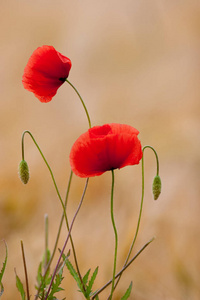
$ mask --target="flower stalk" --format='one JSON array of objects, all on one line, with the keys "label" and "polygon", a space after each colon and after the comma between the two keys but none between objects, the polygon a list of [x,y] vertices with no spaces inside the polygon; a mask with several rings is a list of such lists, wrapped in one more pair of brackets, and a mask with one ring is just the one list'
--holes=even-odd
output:
[{"label": "flower stalk", "polygon": [[22,160],[24,160],[24,138],[26,133],[29,134],[29,135],[33,141],[41,155],[50,173],[51,177],[52,178],[55,189],[63,209],[64,214],[66,222],[66,223],[68,222],[66,213],[64,204],[57,185],[52,171],[50,166],[47,161],[39,146],[30,131],[27,130],[23,132],[22,137]]},{"label": "flower stalk", "polygon": [[[69,225],[68,218],[66,212],[66,208],[69,192],[71,184],[72,176],[72,172],[71,170],[70,177],[67,192],[65,200],[65,204],[64,204],[57,185],[52,171],[45,157],[36,141],[31,133],[31,132],[26,130],[26,131],[23,132],[22,139],[22,158],[24,161],[24,138],[26,133],[29,134],[37,148],[41,155],[45,163],[48,168],[52,178],[57,194],[62,206],[63,210],[63,215],[61,219],[57,236],[53,252],[49,262],[48,263],[46,269],[44,273],[44,277],[46,276],[47,272],[49,269],[52,262],[53,258],[55,254],[56,249],[60,235],[61,230],[63,221],[63,218],[65,218],[65,220],[68,231],[69,233]],[[69,236],[71,243],[73,252],[76,266],[77,271],[79,275],[79,277],[82,283],[82,277],[79,268],[77,259],[74,244],[71,235]],[[40,288],[40,286],[37,294],[35,298],[35,300],[39,298],[38,297]]]},{"label": "flower stalk", "polygon": [[115,249],[114,256],[113,273],[112,285],[111,290],[110,299],[112,299],[114,290],[115,283],[116,265],[117,259],[118,241],[118,235],[115,223],[114,216],[113,204],[114,188],[114,180],[115,182],[114,175],[114,170],[111,170],[112,176],[111,196],[111,219],[114,232],[115,238]]},{"label": "flower stalk", "polygon": [[66,82],[72,87],[78,96],[82,104],[86,114],[88,120],[89,128],[91,128],[91,120],[86,106],[83,100],[83,99],[78,91],[72,83],[66,78]]},{"label": "flower stalk", "polygon": [[[144,250],[150,243],[152,243],[155,238],[154,237],[148,241],[136,254],[120,271],[115,275],[115,279],[119,278],[122,274],[133,262]],[[91,299],[92,300],[94,300],[96,297],[98,295],[110,285],[113,281],[113,279],[110,280],[101,288],[94,293]]]},{"label": "flower stalk", "polygon": [[87,187],[89,179],[88,180],[87,178],[86,183],[81,199],[77,209],[72,220],[71,224],[69,228],[68,234],[62,249],[60,253],[60,255],[55,268],[53,273],[51,281],[44,300],[47,300],[51,289],[52,284],[56,275],[60,262],[65,249],[72,231],[73,225],[77,216],[83,202]]},{"label": "flower stalk", "polygon": [[[144,202],[144,150],[149,148],[155,153],[157,168],[156,175],[153,180],[152,189],[154,199],[157,200],[161,192],[161,180],[159,174],[159,163],[158,156],[154,148],[148,145],[142,148],[140,140],[138,138],[139,131],[133,127],[128,125],[115,123],[105,124],[101,126],[91,126],[91,119],[84,101],[77,89],[68,79],[69,74],[72,64],[70,59],[59,52],[52,46],[45,45],[36,49],[32,54],[24,70],[22,81],[24,88],[32,92],[42,102],[49,103],[56,94],[58,89],[66,82],[70,85],[77,95],[82,105],[88,121],[89,130],[81,135],[72,146],[69,157],[71,169],[65,198],[64,202],[61,196],[52,171],[39,146],[30,131],[27,130],[22,133],[22,160],[19,165],[19,175],[22,182],[27,185],[29,178],[29,170],[28,165],[24,158],[24,140],[25,134],[29,135],[40,153],[50,173],[58,197],[62,207],[62,213],[53,250],[51,256],[48,247],[48,216],[45,214],[45,248],[44,259],[39,266],[37,279],[38,285],[35,300],[40,299],[45,300],[57,298],[53,295],[61,290],[62,272],[65,264],[76,281],[80,290],[87,300],[99,299],[98,295],[107,287],[111,285],[110,293],[107,300],[113,300],[114,293],[123,273],[149,244],[155,239],[153,238],[148,242],[131,258],[132,253],[139,233]],[[90,268],[82,278],[78,265],[78,261],[72,236],[72,229],[75,221],[83,202],[90,177],[99,176],[107,171],[111,171],[112,178],[110,200],[110,213],[111,221],[114,233],[114,248],[112,278],[101,288],[93,293],[93,285],[97,275],[98,266],[90,276]],[[117,274],[118,234],[114,214],[114,203],[115,169],[120,169],[126,166],[139,164],[141,159],[142,177],[141,198],[139,211],[136,228],[125,262],[121,269]],[[67,215],[67,206],[73,173],[82,178],[86,178],[85,186],[77,209],[70,224]],[[68,232],[67,236],[61,251],[52,275],[50,275],[50,267],[56,252],[64,219]],[[27,300],[30,300],[30,296],[26,263],[23,243],[21,240],[21,247],[25,274],[26,288],[26,296],[20,280],[18,280],[18,288],[24,300],[27,295]],[[76,271],[69,260],[66,264],[66,259],[61,263],[64,256],[64,252],[69,241],[70,240],[76,267]],[[127,300],[131,292],[132,282],[122,298]],[[3,289],[1,282],[2,272],[0,272],[0,288]],[[6,260],[2,268],[5,269]]]},{"label": "flower stalk", "polygon": [[[157,176],[159,173],[159,161],[157,153],[153,147],[148,145],[146,146],[144,146],[142,150],[143,151],[142,164],[141,163],[142,169],[142,187],[141,198],[139,214],[136,229],[136,231],[131,244],[129,251],[124,264],[123,266],[126,267],[126,266],[128,262],[134,247],[138,234],[140,226],[142,213],[144,200],[144,150],[148,148],[149,148],[154,152],[156,159],[156,164]],[[114,290],[116,288],[121,278],[122,274],[123,273],[121,273],[118,278],[115,284]]]}]

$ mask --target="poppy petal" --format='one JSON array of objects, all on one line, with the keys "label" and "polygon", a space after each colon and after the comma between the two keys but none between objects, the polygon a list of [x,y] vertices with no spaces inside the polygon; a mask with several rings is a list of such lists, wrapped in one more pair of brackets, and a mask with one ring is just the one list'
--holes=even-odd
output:
[{"label": "poppy petal", "polygon": [[27,64],[24,70],[22,81],[24,88],[34,93],[37,98],[42,102],[49,102],[56,93],[59,87],[63,84],[65,80],[68,76],[71,68],[71,63],[70,59],[66,57],[57,51],[55,49],[53,46],[44,45],[44,46],[37,48],[33,53],[29,59]]},{"label": "poppy petal", "polygon": [[142,157],[142,153],[141,144],[137,136],[140,132],[138,130],[128,125],[112,123],[113,124],[106,124],[102,126],[97,126],[93,127],[79,137],[76,141],[72,147],[70,154],[70,162],[72,170],[75,174],[81,177],[89,177],[96,176],[100,175],[109,170],[125,167],[125,166],[138,164]]}]

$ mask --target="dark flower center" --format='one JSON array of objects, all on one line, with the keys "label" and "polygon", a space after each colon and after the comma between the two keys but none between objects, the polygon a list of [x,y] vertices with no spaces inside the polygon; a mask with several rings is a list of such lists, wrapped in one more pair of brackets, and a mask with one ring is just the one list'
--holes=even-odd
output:
[{"label": "dark flower center", "polygon": [[65,82],[66,80],[66,78],[59,78],[60,81]]}]

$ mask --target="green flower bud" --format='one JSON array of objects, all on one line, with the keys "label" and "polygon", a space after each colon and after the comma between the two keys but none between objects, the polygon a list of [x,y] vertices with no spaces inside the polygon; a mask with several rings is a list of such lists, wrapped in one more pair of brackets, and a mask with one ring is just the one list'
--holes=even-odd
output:
[{"label": "green flower bud", "polygon": [[154,178],[152,188],[153,193],[154,197],[154,200],[157,200],[161,192],[161,179],[159,175],[156,175]]},{"label": "green flower bud", "polygon": [[19,165],[19,176],[21,180],[24,184],[27,184],[29,180],[29,170],[27,162],[24,160],[22,160]]}]

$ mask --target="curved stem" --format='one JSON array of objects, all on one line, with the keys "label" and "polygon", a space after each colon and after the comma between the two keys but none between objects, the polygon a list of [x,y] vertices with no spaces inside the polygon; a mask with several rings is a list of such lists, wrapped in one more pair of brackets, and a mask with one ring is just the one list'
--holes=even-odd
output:
[{"label": "curved stem", "polygon": [[[142,211],[143,207],[144,193],[144,160],[142,156],[142,194],[141,198],[140,209],[138,219],[136,230],[133,240],[128,253],[127,257],[125,261],[124,266],[125,267],[129,259],[131,254],[137,238],[139,230],[141,219]],[[122,274],[123,273],[121,273],[116,282],[115,287],[115,289],[118,284],[121,278]]]},{"label": "curved stem", "polygon": [[[62,206],[63,210],[63,215],[61,219],[57,236],[53,251],[49,262],[47,266],[45,271],[44,276],[45,277],[49,268],[54,257],[60,235],[61,230],[63,222],[64,217],[66,222],[66,224],[69,232],[69,225],[67,216],[66,212],[66,208],[69,192],[71,184],[72,176],[72,170],[71,172],[69,181],[68,186],[65,202],[65,204],[64,204],[58,189],[53,173],[49,165],[40,148],[30,131],[24,131],[22,137],[22,159],[24,159],[24,137],[26,133],[29,134],[35,144],[41,155],[45,163],[48,168],[52,178],[57,194]],[[81,282],[82,280],[76,257],[76,255],[72,239],[70,234],[70,239],[72,244],[73,254],[74,252],[75,261],[78,273],[80,277]],[[35,300],[38,299],[39,292],[38,290],[37,296],[36,294]]]},{"label": "curved stem", "polygon": [[116,263],[117,259],[118,238],[118,236],[116,227],[114,218],[113,207],[113,203],[114,187],[114,170],[111,170],[112,174],[112,178],[111,195],[111,219],[114,231],[115,237],[115,250],[114,257],[113,274],[112,284],[110,298],[111,300],[113,295],[115,283]]},{"label": "curved stem", "polygon": [[[129,259],[136,241],[138,235],[141,219],[142,211],[143,207],[144,193],[144,151],[147,147],[148,148],[152,149],[155,154],[156,158],[157,168],[157,176],[159,173],[159,161],[157,153],[154,148],[148,145],[146,146],[144,146],[142,150],[143,151],[142,164],[142,192],[141,199],[140,208],[137,225],[135,234],[131,245],[126,259],[124,264],[124,268],[125,267]],[[118,278],[116,282],[115,287],[116,289],[117,283],[118,285],[120,279],[122,275],[122,272],[121,274]]]},{"label": "curved stem", "polygon": [[[148,148],[152,149],[156,157],[157,169],[157,176],[159,173],[159,161],[157,153],[153,147],[146,145],[148,146],[143,147],[142,152],[143,150],[142,165],[142,192],[141,199],[140,208],[137,225],[135,234],[130,248],[126,259],[122,269],[115,277],[115,279],[118,278],[115,284],[114,289],[115,289],[122,275],[122,274],[128,267],[139,255],[154,239],[153,237],[149,242],[145,244],[139,252],[129,261],[130,256],[132,252],[134,245],[136,241],[139,230],[141,219],[142,211],[143,207],[144,193],[144,151],[147,147]],[[113,279],[107,283],[92,296],[92,300],[100,293],[109,285],[113,282]],[[110,300],[111,294],[108,299]]]},{"label": "curved stem", "polygon": [[66,82],[70,83],[69,84],[74,90],[78,96],[83,106],[86,113],[87,119],[88,119],[89,127],[90,129],[91,127],[91,122],[89,114],[85,104],[80,94],[73,84],[67,79],[66,78]]},{"label": "curved stem", "polygon": [[143,152],[144,154],[144,150],[147,148],[151,149],[154,153],[156,158],[157,170],[157,175],[159,175],[159,161],[158,156],[156,151],[152,146],[148,145],[147,145],[143,147]]},{"label": "curved stem", "polygon": [[62,206],[64,214],[66,221],[67,223],[67,217],[64,204],[58,189],[53,173],[49,165],[40,148],[30,131],[27,130],[23,132],[22,137],[22,159],[24,159],[24,137],[26,133],[29,134],[35,144],[43,159],[45,163],[48,168],[52,178],[57,194]]},{"label": "curved stem", "polygon": [[89,179],[87,177],[86,183],[81,199],[78,207],[76,211],[72,220],[71,225],[70,225],[68,234],[63,247],[60,253],[59,259],[58,260],[53,274],[51,280],[49,287],[44,300],[47,300],[49,294],[51,289],[51,287],[57,272],[61,259],[67,244],[73,227],[74,222],[80,209],[83,202],[83,201],[87,187]]}]

